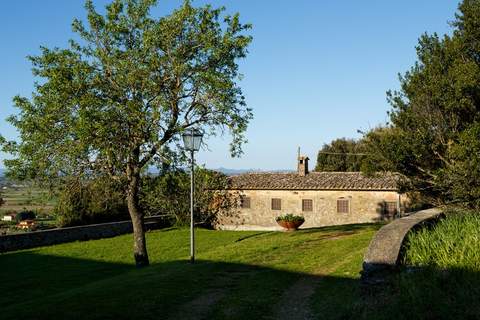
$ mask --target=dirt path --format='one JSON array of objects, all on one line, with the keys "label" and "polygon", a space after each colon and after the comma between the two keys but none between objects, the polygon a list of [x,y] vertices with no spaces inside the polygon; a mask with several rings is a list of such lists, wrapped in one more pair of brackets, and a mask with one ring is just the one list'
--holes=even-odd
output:
[{"label": "dirt path", "polygon": [[226,296],[228,290],[216,289],[212,289],[204,293],[193,300],[185,304],[179,308],[179,312],[168,318],[174,320],[178,320],[182,319],[189,320],[206,319],[211,308],[218,302]]},{"label": "dirt path", "polygon": [[[315,319],[314,313],[311,308],[311,300],[318,286],[322,280],[322,276],[326,276],[334,271],[344,263],[349,260],[348,256],[345,256],[334,264],[317,269],[313,273],[306,277],[302,277],[293,284],[290,288],[285,291],[275,309],[273,319],[280,320],[308,320]],[[336,239],[353,234],[353,233],[341,233],[325,236],[322,240],[327,240]]]},{"label": "dirt path", "polygon": [[[322,280],[322,276],[326,276],[336,270],[344,263],[349,260],[348,254],[338,260],[336,263],[321,267],[312,273],[300,278],[284,292],[279,301],[273,309],[274,311],[269,319],[288,320],[306,320],[315,319],[315,315],[311,307],[311,300],[318,286]],[[252,271],[247,272],[225,272],[219,273],[211,289],[207,290],[192,300],[182,305],[169,319],[175,320],[184,319],[208,319],[209,314],[215,306],[219,302],[228,295],[229,291],[227,284],[238,280],[247,273],[251,273]],[[315,239],[315,241],[324,240],[332,240],[355,234],[354,232],[345,232],[341,233],[333,233],[325,236],[320,239]]]},{"label": "dirt path", "polygon": [[314,294],[316,287],[320,280],[320,279],[313,280],[307,277],[300,279],[285,292],[277,306],[273,319],[286,320],[307,320],[314,319],[311,309],[309,308],[311,296]]},{"label": "dirt path", "polygon": [[177,312],[168,318],[170,320],[196,320],[207,319],[210,312],[215,305],[223,299],[228,294],[232,284],[240,279],[247,274],[255,273],[255,271],[229,271],[225,272],[220,272],[215,276],[215,280],[211,289],[207,290],[192,300],[182,305]]}]

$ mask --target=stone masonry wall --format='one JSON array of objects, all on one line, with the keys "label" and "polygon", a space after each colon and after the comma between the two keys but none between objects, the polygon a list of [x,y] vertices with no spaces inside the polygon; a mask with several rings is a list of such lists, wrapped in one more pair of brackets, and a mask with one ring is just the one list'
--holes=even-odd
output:
[{"label": "stone masonry wall", "polygon": [[[218,229],[247,230],[251,229],[268,230],[281,230],[274,219],[278,216],[289,213],[305,216],[305,222],[300,228],[306,228],[346,224],[376,222],[382,220],[382,206],[384,202],[398,202],[399,194],[394,191],[384,191],[312,190],[245,190],[240,193],[249,198],[251,205],[249,209],[243,208],[235,216],[221,219]],[[350,213],[337,213],[337,201],[340,197],[349,200]],[[302,212],[302,199],[313,199],[313,211],[307,212]],[[271,210],[271,198],[281,198],[281,210]],[[400,198],[402,208],[405,204],[405,195]]]},{"label": "stone masonry wall", "polygon": [[[0,253],[37,247],[76,241],[83,241],[113,237],[132,232],[132,225],[131,221],[118,222],[72,227],[22,233],[0,236]],[[145,218],[145,226],[147,230],[158,229],[165,225],[157,218]]]}]

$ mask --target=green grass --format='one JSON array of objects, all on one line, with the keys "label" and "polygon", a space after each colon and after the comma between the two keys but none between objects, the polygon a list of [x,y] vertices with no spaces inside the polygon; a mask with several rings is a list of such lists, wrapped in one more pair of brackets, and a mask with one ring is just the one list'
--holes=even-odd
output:
[{"label": "green grass", "polygon": [[[238,232],[197,230],[197,264],[188,264],[189,244],[189,231],[185,229],[171,229],[146,233],[152,266],[137,270],[132,263],[131,251],[132,243],[131,235],[94,241],[72,243],[29,250],[0,254],[1,276],[0,319],[222,319],[289,319],[300,310],[308,310],[313,319],[480,319],[480,273],[475,251],[478,218],[455,215],[448,218],[435,228],[421,231],[409,237],[408,261],[412,265],[392,275],[391,282],[367,288],[361,286],[359,279],[363,255],[372,237],[381,225],[353,225],[303,230],[296,232]],[[304,299],[301,286],[302,282],[311,291]],[[475,262],[466,264],[463,255]]]},{"label": "green grass", "polygon": [[379,290],[365,300],[362,307],[357,309],[366,317],[372,317],[382,319],[389,319],[393,315],[401,319],[480,319],[480,313],[480,240],[480,215],[475,212],[467,212],[459,210],[448,210],[445,218],[435,225],[421,229],[410,234],[407,239],[404,260],[405,267],[397,274],[393,276],[391,286]]},{"label": "green grass", "polygon": [[[0,255],[1,274],[0,319],[34,318],[45,319],[71,318],[106,319],[128,319],[133,317],[145,319],[195,319],[199,318],[218,319],[270,319],[278,312],[280,301],[285,301],[286,293],[301,278],[314,285],[315,291],[309,300],[305,302],[305,307],[324,315],[328,311],[338,319],[353,312],[344,304],[343,296],[359,299],[359,275],[363,254],[379,225],[351,225],[290,232],[237,232],[198,230],[197,235],[198,264],[188,264],[189,244],[189,232],[185,229],[175,229],[151,232],[147,236],[151,267],[138,270],[133,266],[131,252],[132,242],[131,235],[94,241],[72,243],[4,254]],[[339,311],[335,315],[331,312],[336,306]],[[332,300],[332,293],[339,298]]]},{"label": "green grass", "polygon": [[410,265],[417,266],[430,266],[444,269],[447,268],[458,268],[469,269],[480,272],[480,215],[474,212],[467,212],[456,210],[451,210],[447,212],[447,218],[437,224],[433,229],[425,228],[411,234],[407,240],[407,248],[405,256],[405,262]]}]

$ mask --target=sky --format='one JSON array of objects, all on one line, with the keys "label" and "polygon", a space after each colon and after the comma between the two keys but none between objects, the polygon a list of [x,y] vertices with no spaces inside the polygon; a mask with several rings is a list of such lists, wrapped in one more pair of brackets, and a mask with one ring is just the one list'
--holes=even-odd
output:
[{"label": "sky", "polygon": [[[448,22],[453,20],[458,4],[457,0],[289,0],[194,0],[193,4],[198,6],[209,3],[216,7],[225,6],[227,13],[240,12],[241,23],[252,23],[253,27],[249,34],[253,36],[248,56],[239,62],[243,79],[240,83],[248,104],[253,110],[254,118],[249,125],[246,135],[248,141],[241,158],[231,158],[229,152],[229,135],[208,139],[207,146],[197,154],[197,162],[209,168],[276,170],[296,169],[297,148],[301,147],[301,153],[310,157],[314,167],[318,150],[326,143],[340,137],[359,138],[358,130],[369,130],[388,121],[387,112],[390,108],[386,100],[386,90],[399,88],[398,74],[407,71],[416,61],[415,46],[420,35],[425,32],[442,34],[451,32]],[[18,139],[15,129],[4,120],[16,111],[12,104],[12,97],[19,95],[30,97],[33,90],[34,79],[31,73],[31,65],[25,56],[38,54],[40,46],[65,48],[72,37],[71,23],[74,18],[85,19],[84,0],[18,0],[0,2],[0,134],[9,139]],[[153,16],[166,15],[181,4],[181,0],[159,0],[157,6],[152,12]],[[103,8],[108,0],[93,0],[97,8]],[[0,160],[9,156],[0,153]]]}]

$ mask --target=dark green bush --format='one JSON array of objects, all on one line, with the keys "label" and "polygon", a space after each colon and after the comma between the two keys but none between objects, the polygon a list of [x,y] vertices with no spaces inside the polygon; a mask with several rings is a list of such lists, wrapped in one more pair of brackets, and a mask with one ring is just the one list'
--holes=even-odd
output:
[{"label": "dark green bush", "polygon": [[[190,223],[190,174],[181,170],[172,170],[163,173],[157,176],[148,176],[143,178],[142,190],[140,196],[140,203],[146,215],[161,215],[166,216],[170,223],[177,225],[186,225]],[[220,173],[202,168],[195,168],[195,191],[194,191],[195,203],[194,214],[196,223],[208,227],[214,225],[221,215],[230,215],[239,203],[239,195],[229,192],[226,188],[228,181],[226,176]]]},{"label": "dark green bush", "polygon": [[103,177],[92,180],[83,181],[79,179],[71,179],[64,184],[60,191],[57,204],[54,210],[57,217],[57,224],[62,227],[127,220],[129,219],[129,215],[124,193],[124,187],[122,183]]},{"label": "dark green bush", "polygon": [[34,211],[30,210],[24,210],[18,213],[17,213],[16,217],[16,221],[18,222],[26,220],[32,220],[36,219],[36,215]]},{"label": "dark green bush", "polygon": [[[61,187],[55,212],[59,226],[70,226],[126,220],[130,219],[125,198],[125,184],[103,177],[90,180],[70,179]],[[180,170],[169,170],[156,176],[143,176],[141,190],[139,195],[141,208],[146,216],[164,216],[165,225],[188,225],[190,220],[190,177],[188,173]],[[223,174],[198,167],[195,171],[195,206],[194,211],[196,223],[206,226],[212,226],[221,214],[226,214],[238,204],[238,197],[226,189],[227,179]]]}]

